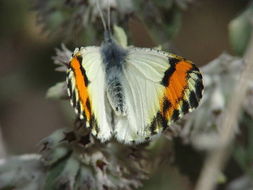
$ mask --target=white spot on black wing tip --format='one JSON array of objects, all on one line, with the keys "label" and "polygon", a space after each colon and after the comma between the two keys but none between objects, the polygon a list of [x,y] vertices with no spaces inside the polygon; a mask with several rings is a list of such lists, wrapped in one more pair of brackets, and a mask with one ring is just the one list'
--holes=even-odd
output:
[{"label": "white spot on black wing tip", "polygon": [[202,81],[198,80],[198,82],[197,80],[195,86],[196,96],[199,101],[202,97],[203,93],[203,91],[204,87]]},{"label": "white spot on black wing tip", "polygon": [[77,100],[76,99],[76,94],[75,90],[74,90],[71,97],[72,97],[73,107],[76,107]]},{"label": "white spot on black wing tip", "polygon": [[69,97],[70,97],[70,90],[71,89],[67,88],[67,92]]},{"label": "white spot on black wing tip", "polygon": [[203,78],[200,72],[195,72],[195,73],[199,79],[202,79]]},{"label": "white spot on black wing tip", "polygon": [[70,101],[71,106],[73,106],[73,102],[71,98]]},{"label": "white spot on black wing tip", "polygon": [[68,96],[71,97],[72,97],[72,92],[73,90],[71,82],[71,79],[67,77],[66,84],[67,82],[67,88]]},{"label": "white spot on black wing tip", "polygon": [[86,122],[86,127],[89,128],[90,126],[90,124],[87,120]]},{"label": "white spot on black wing tip", "polygon": [[92,132],[92,133],[95,137],[96,136],[99,134],[97,132],[93,127]]}]

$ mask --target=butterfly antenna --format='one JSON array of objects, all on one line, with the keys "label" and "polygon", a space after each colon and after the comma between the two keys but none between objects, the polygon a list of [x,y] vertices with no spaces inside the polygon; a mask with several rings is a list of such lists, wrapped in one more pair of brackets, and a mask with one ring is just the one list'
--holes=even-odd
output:
[{"label": "butterfly antenna", "polygon": [[106,23],[105,22],[104,16],[101,9],[99,4],[99,0],[96,0],[96,5],[98,9],[102,22],[103,26],[105,31],[107,31]]},{"label": "butterfly antenna", "polygon": [[110,36],[111,34],[111,27],[110,14],[110,0],[107,0],[107,4],[108,10],[107,11],[107,15],[108,19],[107,17],[108,21],[108,31]]}]

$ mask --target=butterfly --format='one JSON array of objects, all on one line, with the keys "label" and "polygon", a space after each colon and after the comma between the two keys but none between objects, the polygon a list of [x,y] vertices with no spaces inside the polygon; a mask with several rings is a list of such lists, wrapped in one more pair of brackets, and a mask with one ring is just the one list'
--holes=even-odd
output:
[{"label": "butterfly", "polygon": [[156,135],[169,128],[171,124],[198,106],[199,102],[202,97],[203,88],[202,76],[198,68],[190,61],[179,56],[163,51],[149,48],[127,47],[121,47],[108,31],[105,31],[104,42],[99,46],[93,46],[77,48],[69,62],[67,72],[67,86],[71,104],[74,108],[80,119],[84,121],[85,127],[90,128],[92,134],[98,138],[101,142],[107,141],[113,137],[119,141],[126,144],[139,143],[147,141]]}]

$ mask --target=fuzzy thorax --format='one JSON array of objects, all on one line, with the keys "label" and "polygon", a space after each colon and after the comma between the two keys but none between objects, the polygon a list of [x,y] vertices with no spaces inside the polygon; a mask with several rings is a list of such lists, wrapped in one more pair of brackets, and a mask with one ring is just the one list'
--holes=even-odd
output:
[{"label": "fuzzy thorax", "polygon": [[105,35],[105,40],[101,48],[101,55],[102,55],[105,72],[106,82],[106,88],[107,96],[111,106],[113,109],[116,115],[123,116],[127,115],[127,110],[125,100],[125,95],[122,86],[123,69],[125,61],[124,61],[127,54],[127,50],[126,50],[117,44],[110,36],[111,35]]}]

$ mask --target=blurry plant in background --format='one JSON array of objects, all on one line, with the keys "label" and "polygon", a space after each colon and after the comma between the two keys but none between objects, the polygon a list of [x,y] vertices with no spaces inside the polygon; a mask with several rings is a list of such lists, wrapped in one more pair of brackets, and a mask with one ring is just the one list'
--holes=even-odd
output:
[{"label": "blurry plant in background", "polygon": [[[97,2],[92,0],[88,1],[79,0],[53,1],[48,0],[46,1],[36,1],[35,7],[38,11],[38,21],[43,27],[44,31],[52,35],[60,36],[66,41],[84,44],[93,44],[97,42],[100,43],[103,36],[103,28],[96,3]],[[107,3],[107,1],[100,1],[100,8],[106,12],[109,6],[112,10],[111,15],[112,23],[116,23],[121,26],[127,27],[129,19],[130,19],[136,16],[140,19],[147,21],[149,25],[149,32],[154,32],[156,37],[162,37],[167,41],[176,33],[179,28],[181,19],[180,18],[181,10],[187,7],[188,0],[173,0],[151,1],[134,1],[130,0],[122,1],[112,0]]]},{"label": "blurry plant in background", "polygon": [[[40,154],[24,155],[0,160],[0,190],[19,189],[31,190],[42,189],[71,189],[75,190],[88,189],[182,189],[209,189],[200,185],[208,172],[208,162],[221,149],[225,154],[217,158],[218,175],[215,175],[215,179],[210,179],[210,183],[219,185],[215,189],[238,190],[248,190],[253,189],[253,85],[252,76],[248,75],[243,84],[239,82],[246,71],[252,71],[253,61],[251,54],[253,54],[252,26],[253,22],[253,2],[247,1],[247,5],[242,12],[229,23],[228,30],[231,47],[237,56],[233,56],[227,53],[223,53],[200,68],[204,77],[205,89],[204,96],[198,109],[172,126],[173,131],[166,131],[160,138],[149,143],[132,146],[123,145],[114,141],[102,144],[90,135],[89,130],[83,128],[83,122],[77,119],[73,122],[73,111],[68,104],[65,82],[61,82],[62,75],[53,81],[59,81],[47,91],[47,98],[61,101],[61,107],[66,123],[55,128],[60,128],[40,142],[42,148]],[[177,36],[184,24],[182,14],[188,7],[199,3],[199,0],[161,0],[157,1],[131,0],[99,0],[101,8],[106,14],[109,5],[111,12],[112,23],[121,27],[114,26],[114,35],[119,42],[126,45],[128,41],[135,46],[152,47],[160,46],[164,49],[174,49],[173,40]],[[96,0],[44,0],[35,0],[33,7],[36,11],[37,24],[42,28],[43,35],[50,38],[55,44],[51,45],[56,47],[56,55],[52,58],[57,66],[56,70],[64,72],[75,46],[99,45],[103,37],[103,29],[96,4]],[[231,133],[226,143],[223,142],[224,132],[230,126],[223,126],[224,120],[233,114],[233,109],[227,110],[227,106],[237,104],[241,109],[231,121],[235,119],[229,132]],[[248,85],[244,94],[234,91],[238,84]],[[237,97],[238,102],[230,100]],[[48,75],[41,75],[43,80]]]}]

